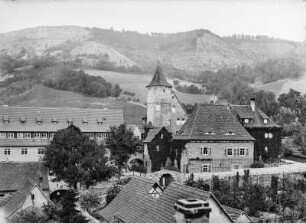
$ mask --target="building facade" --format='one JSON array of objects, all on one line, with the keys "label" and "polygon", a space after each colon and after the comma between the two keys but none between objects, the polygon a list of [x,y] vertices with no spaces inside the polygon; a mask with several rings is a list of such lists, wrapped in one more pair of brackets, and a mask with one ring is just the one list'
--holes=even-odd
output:
[{"label": "building facade", "polygon": [[181,149],[182,152],[180,162],[180,171],[185,173],[200,172],[205,172],[228,171],[233,169],[248,168],[253,163],[254,143],[254,139],[237,120],[232,114],[229,107],[225,105],[203,104],[197,106],[185,124],[178,133],[173,137],[173,141],[175,141],[176,150]]},{"label": "building facade", "polygon": [[44,154],[44,149],[51,141],[58,130],[66,128],[70,125],[73,124],[80,128],[81,131],[92,139],[95,139],[99,143],[103,142],[108,135],[109,127],[113,125],[119,125],[124,123],[123,116],[123,111],[119,109],[90,109],[68,108],[23,107],[22,107],[0,107],[0,161],[28,162],[39,161]]},{"label": "building facade", "polygon": [[238,120],[250,134],[251,136],[255,138],[254,149],[254,160],[272,161],[278,159],[280,155],[281,149],[281,141],[282,127],[273,122],[273,120],[269,117],[257,107],[255,102],[255,98],[251,98],[250,105],[230,105],[233,114],[235,115]]}]

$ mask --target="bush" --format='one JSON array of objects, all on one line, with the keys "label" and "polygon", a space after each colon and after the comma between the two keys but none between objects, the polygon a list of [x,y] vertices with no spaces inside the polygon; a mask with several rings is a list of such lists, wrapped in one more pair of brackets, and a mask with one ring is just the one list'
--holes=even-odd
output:
[{"label": "bush", "polygon": [[81,200],[80,201],[81,207],[87,211],[88,212],[92,213],[92,211],[93,211],[100,206],[101,202],[99,201],[101,201],[99,196],[98,193],[97,193],[93,191],[89,191],[81,196]]},{"label": "bush", "polygon": [[285,148],[284,153],[284,157],[288,157],[292,155],[293,151],[291,149],[287,148]]},{"label": "bush", "polygon": [[259,161],[255,161],[252,165],[251,163],[251,168],[263,168],[264,167],[264,163]]}]

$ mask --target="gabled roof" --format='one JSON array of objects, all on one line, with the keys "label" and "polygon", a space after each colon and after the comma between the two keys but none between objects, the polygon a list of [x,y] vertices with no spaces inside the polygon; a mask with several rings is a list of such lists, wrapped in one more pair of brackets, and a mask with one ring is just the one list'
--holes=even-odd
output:
[{"label": "gabled roof", "polygon": [[229,221],[233,222],[223,208],[212,194],[205,191],[171,182],[165,189],[158,199],[152,197],[147,193],[151,189],[155,182],[145,178],[132,178],[128,184],[124,186],[122,190],[114,199],[114,200],[98,213],[110,223],[114,217],[121,219],[124,223],[161,223],[159,222],[168,223],[175,223],[174,215],[175,213],[174,206],[175,202],[179,199],[192,197],[204,200],[211,199],[215,200],[221,211],[228,217]]},{"label": "gabled roof", "polygon": [[32,190],[36,187],[40,190],[43,195],[44,196],[45,196],[48,201],[50,201],[48,197],[44,195],[44,194],[40,189],[34,182],[28,181],[27,181],[22,188],[21,188],[16,192],[15,192],[4,199],[0,201],[0,208],[4,210],[6,217],[9,217],[17,211],[22,205],[28,197],[29,196],[31,195]]},{"label": "gabled roof", "polygon": [[39,178],[42,177],[42,190],[49,190],[48,176],[48,172],[46,167],[44,167],[43,163],[37,162],[28,162],[24,163],[14,162],[0,162],[0,191],[14,191],[18,190],[24,186],[26,182],[30,180],[38,184],[39,184]]},{"label": "gabled roof", "polygon": [[159,62],[158,62],[156,70],[152,80],[151,81],[146,87],[159,86],[164,86],[172,88],[172,87],[168,82],[165,76],[164,75]]},{"label": "gabled roof", "polygon": [[163,129],[169,133],[171,133],[170,127],[166,127],[162,126],[164,127],[159,127],[151,129],[149,131],[147,135],[146,139],[143,140],[144,143],[148,143],[152,142],[152,141]]},{"label": "gabled roof", "polygon": [[174,136],[174,139],[181,140],[238,140],[240,141],[245,140],[250,141],[254,141],[254,139],[246,130],[240,123],[237,119],[231,112],[229,106],[225,105],[203,104],[198,104],[186,122],[182,127],[178,134]]},{"label": "gabled roof", "polygon": [[[70,108],[59,108],[37,107],[13,107],[9,106],[7,107],[0,107],[0,131],[35,132],[35,131],[46,132],[55,132],[61,129],[68,127],[68,120],[72,120],[74,125],[78,126],[82,132],[107,132],[112,125],[121,125],[124,121],[122,109],[92,109]],[[9,117],[9,122],[4,123],[5,117]],[[21,122],[20,117],[26,118],[26,122]],[[102,119],[102,124],[97,123],[97,119]],[[87,123],[82,122],[86,118]]]},{"label": "gabled roof", "polygon": [[[250,105],[230,105],[231,111],[232,109],[233,114],[235,114],[237,118],[242,119],[252,119],[252,122],[247,123],[243,123],[244,127],[249,128],[269,128],[267,127],[274,128],[282,128],[278,125],[262,111],[257,107],[256,107],[254,113]],[[264,123],[264,119],[268,119],[268,123]]]}]

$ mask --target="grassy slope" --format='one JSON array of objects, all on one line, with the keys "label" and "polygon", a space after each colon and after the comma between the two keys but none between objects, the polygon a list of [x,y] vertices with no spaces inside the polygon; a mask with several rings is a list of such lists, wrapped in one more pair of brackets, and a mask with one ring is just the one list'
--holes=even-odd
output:
[{"label": "grassy slope", "polygon": [[[85,70],[85,73],[95,76],[100,76],[104,78],[105,80],[110,82],[119,84],[121,88],[125,91],[133,92],[135,93],[137,98],[139,98],[142,102],[146,102],[147,93],[146,84],[147,86],[150,82],[153,76],[153,74],[149,75],[129,74],[125,73],[119,73],[107,71],[99,70]],[[178,92],[177,95],[185,102],[189,101],[193,103],[197,102],[201,102],[205,101],[206,96],[202,95],[195,95]],[[173,85],[173,79],[169,78],[166,79],[170,82],[169,83]],[[184,81],[181,83],[186,84],[193,84],[192,82]]]},{"label": "grassy slope", "polygon": [[120,108],[124,110],[124,116],[126,123],[131,124],[141,124],[141,119],[146,113],[146,109],[142,106],[129,103],[117,100],[113,98],[103,98],[87,97],[77,93],[73,92],[52,89],[42,86],[36,85],[29,90],[21,94],[17,94],[6,97],[0,97],[0,104],[6,104],[10,106],[31,106],[54,107],[69,107],[92,108]]},{"label": "grassy slope", "polygon": [[281,80],[273,82],[266,84],[254,86],[255,89],[269,91],[273,92],[277,96],[278,96],[283,93],[288,93],[289,89],[291,88],[301,92],[303,94],[305,94],[306,92],[306,87],[305,89],[306,83],[306,72],[304,72],[304,75],[300,78],[297,80],[293,80],[289,79]]}]

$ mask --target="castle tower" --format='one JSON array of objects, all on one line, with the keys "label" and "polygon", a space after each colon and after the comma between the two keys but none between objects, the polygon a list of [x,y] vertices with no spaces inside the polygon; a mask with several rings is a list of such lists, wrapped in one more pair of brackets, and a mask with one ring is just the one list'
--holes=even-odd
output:
[{"label": "castle tower", "polygon": [[172,89],[172,86],[168,82],[162,70],[159,62],[158,62],[156,70],[152,79],[150,83],[146,86],[148,90],[147,101],[147,124],[151,123],[155,127],[171,127],[172,132],[174,133],[179,130],[182,125],[183,125],[187,118],[187,114],[186,113]]},{"label": "castle tower", "polygon": [[150,83],[146,86],[148,90],[147,101],[147,123],[151,123],[154,127],[171,126],[171,116],[172,94],[172,87],[167,81],[160,66],[159,61],[153,78]]}]

